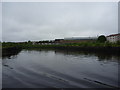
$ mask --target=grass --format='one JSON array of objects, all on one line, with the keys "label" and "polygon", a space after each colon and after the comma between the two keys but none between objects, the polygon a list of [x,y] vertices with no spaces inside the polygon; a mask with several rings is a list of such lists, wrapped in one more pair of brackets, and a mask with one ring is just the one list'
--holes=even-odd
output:
[{"label": "grass", "polygon": [[106,43],[94,42],[89,42],[73,43],[62,44],[54,45],[40,45],[36,44],[34,45],[31,43],[23,42],[25,43],[17,43],[6,42],[2,43],[2,52],[3,56],[5,54],[6,56],[6,53],[9,53],[17,51],[24,49],[55,49],[64,50],[81,51],[90,52],[99,53],[97,52],[104,53],[109,53],[119,55],[120,49],[120,42],[114,43],[104,42]]},{"label": "grass", "polygon": [[13,47],[20,48],[33,48],[31,47],[35,48],[33,47],[38,48],[42,48],[46,47],[44,48],[51,47],[70,47],[68,46],[73,47],[120,47],[120,42],[116,43],[111,43],[107,42],[103,43],[97,42],[88,42],[74,43],[60,44],[56,45],[52,44],[54,45],[40,45],[36,44],[34,45],[31,43],[17,43],[5,42],[7,43],[2,43],[2,49],[7,48]]}]

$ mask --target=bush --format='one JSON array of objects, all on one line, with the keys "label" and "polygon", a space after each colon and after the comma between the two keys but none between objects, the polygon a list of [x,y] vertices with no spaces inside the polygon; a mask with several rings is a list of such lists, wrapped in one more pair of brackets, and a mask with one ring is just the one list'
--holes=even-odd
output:
[{"label": "bush", "polygon": [[103,35],[102,35],[98,37],[97,41],[103,43],[107,40],[105,36]]}]

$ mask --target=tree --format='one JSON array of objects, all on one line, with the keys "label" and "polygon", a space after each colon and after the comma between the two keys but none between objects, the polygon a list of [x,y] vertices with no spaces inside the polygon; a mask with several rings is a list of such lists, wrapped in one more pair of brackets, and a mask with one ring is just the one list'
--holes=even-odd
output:
[{"label": "tree", "polygon": [[32,44],[32,43],[29,39],[28,44]]},{"label": "tree", "polygon": [[105,36],[103,35],[102,35],[98,37],[97,41],[103,43],[107,40]]}]

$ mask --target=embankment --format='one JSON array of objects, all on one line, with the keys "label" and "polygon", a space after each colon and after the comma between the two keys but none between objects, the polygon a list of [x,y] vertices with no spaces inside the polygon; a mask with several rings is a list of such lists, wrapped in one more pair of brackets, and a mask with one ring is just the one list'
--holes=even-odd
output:
[{"label": "embankment", "polygon": [[74,46],[60,45],[33,45],[31,46],[26,46],[22,49],[57,49],[62,50],[73,51],[88,52],[93,53],[91,52],[96,53],[102,53],[113,54],[120,55],[119,51],[120,53],[120,47],[116,47],[106,46],[98,46],[100,47],[94,46],[95,47],[91,46]]},{"label": "embankment", "polygon": [[23,49],[19,47],[5,47],[7,48],[2,48],[2,57],[7,56],[16,55]]},{"label": "embankment", "polygon": [[16,53],[23,49],[57,49],[61,50],[74,51],[86,52],[95,53],[102,53],[113,54],[120,55],[120,44],[103,43],[101,43],[93,42],[95,43],[91,42],[88,42],[90,43],[86,43],[72,44],[66,44],[50,45],[39,45],[37,44],[35,45],[27,43],[5,43],[1,46],[3,46],[2,49],[2,56],[9,55],[12,53]]}]

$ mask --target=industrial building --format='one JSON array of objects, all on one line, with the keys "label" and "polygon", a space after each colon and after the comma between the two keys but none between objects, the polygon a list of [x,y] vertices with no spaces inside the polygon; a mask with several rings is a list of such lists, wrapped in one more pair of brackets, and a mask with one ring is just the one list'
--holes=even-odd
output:
[{"label": "industrial building", "polygon": [[106,37],[108,39],[106,40],[113,43],[117,43],[115,42],[120,41],[120,33],[116,34],[113,34]]}]

